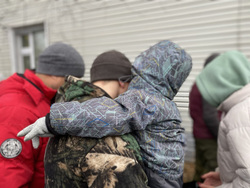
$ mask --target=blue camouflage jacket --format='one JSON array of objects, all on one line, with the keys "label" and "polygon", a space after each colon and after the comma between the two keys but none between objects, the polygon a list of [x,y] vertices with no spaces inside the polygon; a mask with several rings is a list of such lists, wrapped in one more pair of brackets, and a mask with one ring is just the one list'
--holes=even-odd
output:
[{"label": "blue camouflage jacket", "polygon": [[107,97],[92,99],[82,103],[76,102],[55,103],[51,108],[49,118],[50,122],[49,129],[57,134],[64,135],[68,134],[83,137],[90,137],[99,138],[110,135],[121,135],[132,131],[141,148],[143,160],[146,166],[164,178],[174,180],[179,179],[183,173],[185,136],[184,129],[181,125],[181,117],[176,105],[172,100],[191,71],[192,65],[192,59],[185,51],[176,44],[170,41],[166,40],[158,43],[140,54],[133,63],[132,72],[134,76],[129,86],[128,91],[113,100]]}]

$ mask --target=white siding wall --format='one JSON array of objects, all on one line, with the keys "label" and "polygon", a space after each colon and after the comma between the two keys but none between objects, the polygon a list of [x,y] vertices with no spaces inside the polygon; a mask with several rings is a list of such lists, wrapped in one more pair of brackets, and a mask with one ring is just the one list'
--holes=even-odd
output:
[{"label": "white siding wall", "polygon": [[177,43],[184,48],[190,53],[193,59],[193,68],[191,74],[184,84],[175,98],[176,103],[181,111],[184,126],[186,130],[188,141],[187,153],[186,160],[192,161],[194,156],[191,120],[188,113],[188,93],[195,78],[202,69],[205,58],[214,52],[223,52],[227,50],[236,49],[243,51],[250,58],[250,0],[66,0],[25,0],[21,1],[9,0],[0,0],[0,72],[7,76],[11,74],[15,71],[12,67],[11,58],[11,51],[9,33],[12,28],[40,23],[45,23],[46,37],[49,45],[57,40],[69,43],[79,51],[85,60],[86,68],[85,79],[89,80],[89,69],[95,57],[99,54],[107,50],[114,49],[121,51],[127,55],[131,61],[142,51],[159,41],[165,39],[169,39]]}]

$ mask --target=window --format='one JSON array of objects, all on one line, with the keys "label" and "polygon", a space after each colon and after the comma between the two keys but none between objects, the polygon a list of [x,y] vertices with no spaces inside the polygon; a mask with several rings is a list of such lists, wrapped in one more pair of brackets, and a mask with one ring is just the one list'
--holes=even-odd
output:
[{"label": "window", "polygon": [[24,27],[14,28],[12,32],[14,40],[13,39],[14,47],[13,45],[14,54],[13,52],[14,58],[13,57],[14,62],[14,66],[15,72],[23,73],[26,69],[35,69],[38,61],[39,54],[44,50],[45,46],[45,41],[44,28],[43,24],[39,24],[39,25],[28,26]]}]

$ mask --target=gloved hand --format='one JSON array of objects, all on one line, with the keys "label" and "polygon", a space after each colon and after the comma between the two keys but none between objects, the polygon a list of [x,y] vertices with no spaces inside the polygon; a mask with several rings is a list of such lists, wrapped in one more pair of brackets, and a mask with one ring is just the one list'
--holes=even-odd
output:
[{"label": "gloved hand", "polygon": [[43,118],[40,118],[34,123],[28,126],[22,130],[17,134],[18,137],[25,136],[24,139],[24,141],[27,141],[32,139],[32,144],[35,149],[37,149],[39,145],[39,137],[53,137],[54,135],[49,132],[46,125],[45,118],[46,117],[41,117]]}]

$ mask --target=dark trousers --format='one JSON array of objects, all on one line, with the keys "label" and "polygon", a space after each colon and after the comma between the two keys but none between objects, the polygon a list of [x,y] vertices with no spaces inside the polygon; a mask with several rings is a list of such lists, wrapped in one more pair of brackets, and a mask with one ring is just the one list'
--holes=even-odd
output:
[{"label": "dark trousers", "polygon": [[195,167],[195,173],[194,180],[198,182],[202,181],[201,176],[206,173],[210,171],[214,171],[217,166],[217,144],[216,140],[210,139],[195,139],[196,156]]},{"label": "dark trousers", "polygon": [[145,166],[145,171],[147,175],[148,179],[148,186],[151,188],[181,188],[183,184],[183,177],[181,177],[177,180],[168,180],[161,177],[150,169],[146,167]]}]

